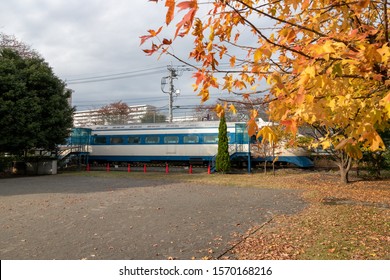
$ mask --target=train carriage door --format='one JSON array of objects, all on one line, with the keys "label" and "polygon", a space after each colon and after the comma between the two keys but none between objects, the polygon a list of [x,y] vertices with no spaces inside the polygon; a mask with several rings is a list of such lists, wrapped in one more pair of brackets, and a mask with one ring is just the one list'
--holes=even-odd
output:
[{"label": "train carriage door", "polygon": [[166,147],[166,151],[167,155],[171,155],[176,154],[176,145],[167,145]]},{"label": "train carriage door", "polygon": [[176,151],[177,145],[179,142],[179,137],[175,135],[171,135],[173,136],[165,136],[164,139],[164,143],[166,147],[166,153],[167,155],[171,155],[176,154]]},{"label": "train carriage door", "polygon": [[236,152],[243,152],[247,146],[248,142],[248,135],[247,131],[246,124],[240,123],[236,124],[235,125],[235,138]]}]

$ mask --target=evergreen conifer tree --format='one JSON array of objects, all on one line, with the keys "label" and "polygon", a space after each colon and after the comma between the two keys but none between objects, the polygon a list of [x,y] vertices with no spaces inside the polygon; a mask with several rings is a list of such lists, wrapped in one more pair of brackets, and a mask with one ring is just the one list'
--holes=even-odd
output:
[{"label": "evergreen conifer tree", "polygon": [[228,142],[227,129],[226,120],[224,115],[222,115],[220,119],[219,130],[218,151],[218,153],[216,159],[216,170],[217,172],[226,173],[230,171],[231,166],[230,159]]}]

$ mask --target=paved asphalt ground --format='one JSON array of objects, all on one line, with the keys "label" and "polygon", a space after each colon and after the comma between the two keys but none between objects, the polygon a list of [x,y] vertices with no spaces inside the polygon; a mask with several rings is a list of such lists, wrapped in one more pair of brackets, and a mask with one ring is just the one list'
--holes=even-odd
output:
[{"label": "paved asphalt ground", "polygon": [[150,179],[108,178],[90,177],[62,174],[61,175],[0,179],[0,259],[168,259],[198,259],[210,255],[216,259],[241,238],[246,231],[253,227],[262,225],[276,214],[290,214],[302,210],[306,205],[301,199],[298,191],[189,184]]}]

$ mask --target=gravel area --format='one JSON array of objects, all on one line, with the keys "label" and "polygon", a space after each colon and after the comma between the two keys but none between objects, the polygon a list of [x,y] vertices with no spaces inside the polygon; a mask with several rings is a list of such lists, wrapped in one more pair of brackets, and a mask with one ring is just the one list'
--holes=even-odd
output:
[{"label": "gravel area", "polygon": [[164,180],[123,178],[105,178],[61,174],[57,175],[0,179],[0,259],[138,259],[142,260],[161,259],[199,259],[206,256],[216,258],[241,239],[248,230],[269,221],[275,214],[292,214],[302,210],[306,205],[300,196],[300,191],[291,190],[235,187],[192,184]]}]

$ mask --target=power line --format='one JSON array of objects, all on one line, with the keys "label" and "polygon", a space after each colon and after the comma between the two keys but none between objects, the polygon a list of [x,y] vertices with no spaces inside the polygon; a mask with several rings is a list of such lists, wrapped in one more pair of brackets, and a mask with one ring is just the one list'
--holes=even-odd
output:
[{"label": "power line", "polygon": [[[104,75],[73,79],[66,80],[67,85],[76,84],[80,84],[100,82],[115,80],[124,79],[134,78],[147,75],[160,74],[164,72],[165,66],[160,66],[144,69],[139,69],[132,71]],[[176,67],[176,71],[192,71],[195,70],[185,65],[179,65],[173,66],[170,67]],[[221,63],[221,67],[224,63]],[[223,71],[228,71],[227,69]]]},{"label": "power line", "polygon": [[94,79],[105,78],[119,76],[131,74],[137,73],[145,71],[155,70],[160,69],[165,69],[165,66],[158,66],[160,67],[155,67],[143,69],[141,69],[125,72],[118,73],[112,74],[108,74],[97,76],[88,77],[84,78],[73,79],[69,79],[68,82],[73,82],[77,81]]},{"label": "power line", "polygon": [[[160,96],[161,95],[158,96],[136,97],[120,99],[121,101],[126,102],[136,103],[145,102],[150,102],[161,101],[166,100],[166,97]],[[95,100],[95,102],[90,100],[83,100],[77,101],[78,104],[82,104],[85,103],[90,104],[106,102],[113,102],[113,100],[111,99],[103,99],[99,100]],[[192,99],[196,100],[200,100],[199,95],[198,97],[195,93],[191,95],[182,95],[180,96],[180,100],[192,100]]]},{"label": "power line", "polygon": [[156,71],[144,72],[140,73],[140,71],[134,72],[131,74],[119,76],[119,74],[116,75],[118,76],[111,75],[107,75],[106,78],[92,78],[94,77],[89,78],[74,80],[65,81],[70,85],[71,84],[80,84],[91,83],[107,81],[133,78],[142,76],[155,74],[159,74],[163,73],[163,70],[154,70]]}]

